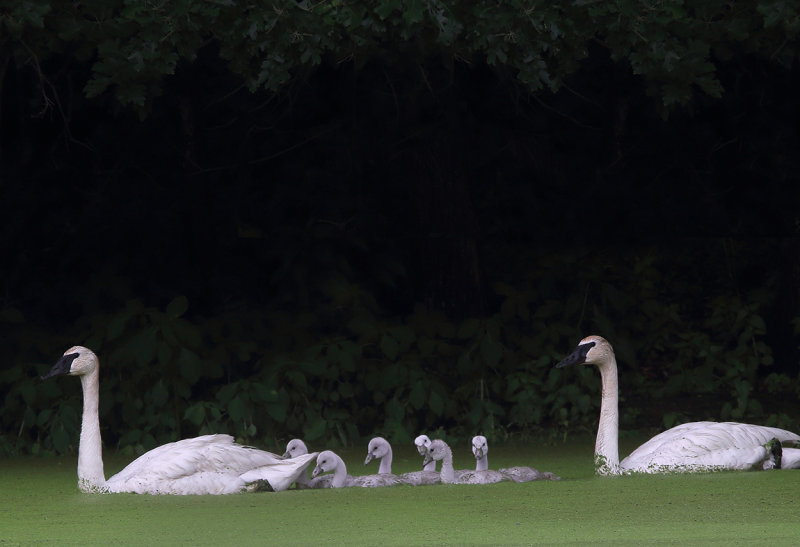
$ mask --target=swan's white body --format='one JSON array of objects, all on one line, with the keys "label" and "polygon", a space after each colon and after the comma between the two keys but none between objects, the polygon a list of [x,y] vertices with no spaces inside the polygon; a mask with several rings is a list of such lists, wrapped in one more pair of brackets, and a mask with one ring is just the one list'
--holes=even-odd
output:
[{"label": "swan's white body", "polygon": [[528,482],[540,480],[562,480],[559,476],[551,472],[542,472],[534,468],[527,466],[514,466],[509,468],[500,468],[499,471],[510,478],[513,482]]},{"label": "swan's white body", "polygon": [[79,345],[69,349],[44,378],[65,374],[80,376],[83,390],[83,410],[78,459],[79,490],[86,492],[127,492],[145,494],[227,494],[243,491],[247,485],[266,480],[274,491],[284,490],[305,470],[316,454],[288,460],[268,452],[236,444],[230,435],[207,435],[165,444],[142,455],[117,474],[106,480],[104,475],[98,407],[99,403],[99,361],[92,351]]},{"label": "swan's white body", "polygon": [[[618,376],[616,359],[611,345],[601,336],[590,336],[583,339],[572,353],[557,365],[558,368],[574,364],[596,365],[600,370],[602,381],[601,411],[595,449],[595,466],[598,474],[607,475],[635,472],[643,473],[694,472],[769,468],[771,464],[771,453],[765,445],[773,439],[783,442],[800,443],[800,436],[788,431],[771,427],[730,422],[696,422],[679,425],[657,435],[642,445],[620,462],[618,448]],[[800,466],[800,450],[784,448],[782,467],[787,468]]]},{"label": "swan's white body", "polygon": [[[332,451],[327,450],[320,453],[317,457],[317,464],[312,473],[312,477],[323,479],[326,477],[332,477],[328,482],[314,487],[321,488],[364,487],[370,488],[389,486],[393,486],[401,484],[396,476],[381,474],[374,475],[352,476],[347,474],[346,466],[343,460],[336,454]],[[333,471],[332,475],[320,475],[328,471]]]},{"label": "swan's white body", "polygon": [[[498,469],[498,472],[514,482],[528,482],[536,480],[560,480],[560,477],[550,472],[541,472],[534,468],[526,466],[514,466],[514,467]],[[472,450],[476,460],[476,471],[484,471],[488,470],[488,441],[484,436],[480,435],[472,438]]]},{"label": "swan's white body", "polygon": [[441,482],[445,484],[489,484],[511,479],[496,471],[488,470],[455,470],[453,464],[453,458],[451,448],[443,441],[439,439],[431,441],[425,460],[426,464],[430,460],[441,461],[441,469],[440,474]]},{"label": "swan's white body", "polygon": [[439,484],[441,482],[440,473],[436,471],[424,470],[422,470],[409,472],[398,475],[400,482],[411,486],[423,486],[435,484]]}]

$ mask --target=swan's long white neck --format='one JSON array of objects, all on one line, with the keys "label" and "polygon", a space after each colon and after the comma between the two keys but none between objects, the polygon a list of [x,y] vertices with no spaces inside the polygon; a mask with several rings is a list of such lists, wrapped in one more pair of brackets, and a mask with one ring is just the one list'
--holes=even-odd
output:
[{"label": "swan's long white neck", "polygon": [[488,455],[485,451],[480,459],[476,459],[476,471],[483,471],[488,470]]},{"label": "swan's long white neck", "polygon": [[95,368],[91,373],[81,376],[83,399],[82,421],[79,446],[78,467],[79,489],[84,492],[102,492],[107,490],[102,458],[102,445],[99,421],[99,368]]},{"label": "swan's long white neck", "polygon": [[444,454],[442,460],[441,470],[440,474],[442,483],[455,483],[455,473],[453,465],[453,459],[452,452],[448,446],[444,450]]},{"label": "swan's long white neck", "polygon": [[337,455],[335,455],[336,461],[335,460],[336,465],[334,469],[333,478],[331,482],[331,486],[335,488],[339,488],[344,486],[346,482],[347,474],[346,466],[343,460]]},{"label": "swan's long white neck", "polygon": [[595,450],[595,468],[597,473],[603,475],[615,475],[620,473],[618,442],[619,419],[618,406],[618,377],[616,360],[613,354],[607,360],[598,365],[601,374],[602,384],[602,393],[601,408]]},{"label": "swan's long white neck", "polygon": [[392,465],[393,455],[392,450],[390,445],[386,445],[387,451],[385,455],[381,458],[378,473],[381,474],[390,474],[392,473],[391,469]]}]

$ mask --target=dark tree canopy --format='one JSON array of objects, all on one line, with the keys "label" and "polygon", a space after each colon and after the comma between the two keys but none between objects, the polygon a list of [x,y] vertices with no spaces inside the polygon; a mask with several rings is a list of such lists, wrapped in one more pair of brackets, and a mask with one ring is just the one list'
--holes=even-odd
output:
[{"label": "dark tree canopy", "polygon": [[7,258],[0,274],[0,322],[15,365],[0,374],[4,399],[0,452],[70,451],[77,437],[79,398],[76,386],[36,383],[34,375],[75,342],[90,346],[100,354],[110,442],[135,449],[198,431],[228,431],[253,442],[274,443],[293,435],[344,443],[377,431],[400,441],[428,427],[464,436],[480,431],[498,436],[553,435],[594,427],[598,384],[590,370],[564,376],[551,367],[580,337],[593,331],[611,339],[626,370],[622,391],[629,398],[624,427],[659,427],[687,419],[749,419],[797,428],[798,405],[763,408],[766,399],[799,399],[800,216],[794,198],[798,181],[798,38],[800,10],[793,2],[711,1],[440,2],[436,0],[147,2],[0,2],[0,200],[5,208],[0,242]]}]

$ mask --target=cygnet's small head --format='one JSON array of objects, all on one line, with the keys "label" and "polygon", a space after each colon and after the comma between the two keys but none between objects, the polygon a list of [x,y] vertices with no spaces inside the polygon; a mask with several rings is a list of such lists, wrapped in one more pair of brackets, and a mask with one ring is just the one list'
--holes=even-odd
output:
[{"label": "cygnet's small head", "polygon": [[488,446],[486,436],[479,435],[472,438],[472,451],[476,460],[480,460],[486,455],[488,454]]},{"label": "cygnet's small head", "polygon": [[427,454],[427,450],[431,443],[430,438],[426,435],[423,434],[416,437],[414,442],[420,456],[424,456]]},{"label": "cygnet's small head", "polygon": [[449,450],[448,445],[444,441],[437,439],[438,440],[433,440],[428,448],[423,464],[423,465],[427,465],[431,461],[439,461],[443,459]]},{"label": "cygnet's small head", "polygon": [[576,348],[566,357],[556,365],[556,368],[561,368],[572,365],[603,365],[611,361],[614,357],[614,352],[612,346],[602,336],[592,335],[581,340]]},{"label": "cygnet's small head", "polygon": [[96,355],[90,350],[82,346],[73,346],[65,352],[63,356],[57,361],[50,371],[41,377],[43,380],[49,378],[62,375],[74,375],[81,376],[89,374],[97,370],[99,363]]},{"label": "cygnet's small head", "polygon": [[326,450],[320,453],[317,457],[317,463],[315,468],[312,473],[312,477],[315,477],[323,473],[334,470],[336,468],[338,457],[331,451]]},{"label": "cygnet's small head", "polygon": [[303,441],[299,439],[292,439],[287,444],[285,452],[282,457],[287,458],[293,458],[302,455],[308,454],[308,450],[307,447]]},{"label": "cygnet's small head", "polygon": [[376,437],[371,439],[368,445],[368,452],[364,464],[366,465],[374,459],[380,459],[387,455],[390,447],[388,441],[382,437]]}]

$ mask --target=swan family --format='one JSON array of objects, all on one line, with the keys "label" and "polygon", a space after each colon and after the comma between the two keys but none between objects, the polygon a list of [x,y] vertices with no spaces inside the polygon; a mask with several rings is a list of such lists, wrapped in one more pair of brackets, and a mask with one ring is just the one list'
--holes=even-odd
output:
[{"label": "swan family", "polygon": [[781,468],[800,468],[800,448],[782,448],[781,443],[799,443],[800,438],[797,434],[778,428],[731,422],[693,422],[676,426],[657,435],[639,447],[620,462],[618,446],[619,413],[618,406],[618,372],[616,358],[611,344],[601,336],[593,335],[581,340],[575,350],[557,364],[557,368],[575,365],[594,365],[601,373],[602,392],[600,416],[595,448],[595,470],[599,475],[615,475],[627,473],[662,473]]},{"label": "swan family", "polygon": [[[351,477],[342,458],[332,451],[310,452],[302,439],[292,439],[282,456],[237,443],[228,434],[205,435],[162,445],[140,456],[121,471],[108,479],[104,475],[99,417],[99,361],[94,352],[82,346],[70,347],[42,379],[65,375],[80,377],[82,387],[83,406],[78,459],[78,487],[83,492],[125,492],[145,494],[224,494],[260,490],[282,491],[295,484],[297,488],[377,487],[402,485],[459,484],[488,484],[506,481],[521,482],[560,479],[557,475],[525,466],[493,470],[488,468],[488,440],[480,434],[472,439],[472,451],[476,462],[475,469],[454,469],[452,450],[444,440],[421,435],[415,439],[415,447],[423,458],[423,469],[399,475],[392,474],[392,451],[390,443],[384,437],[375,437],[369,443],[365,464],[379,460],[378,473]],[[593,335],[581,340],[575,350],[557,364],[557,369],[574,365],[594,365],[600,370],[602,385],[601,409],[595,448],[595,469],[599,475],[783,468],[800,468],[800,448],[785,448],[782,444],[800,444],[800,435],[778,428],[731,422],[694,422],[680,425],[658,434],[620,461],[618,445],[619,416],[618,373],[616,358],[611,344],[601,336]],[[440,471],[436,471],[436,462],[441,462]],[[316,465],[308,476],[313,461]]]}]

